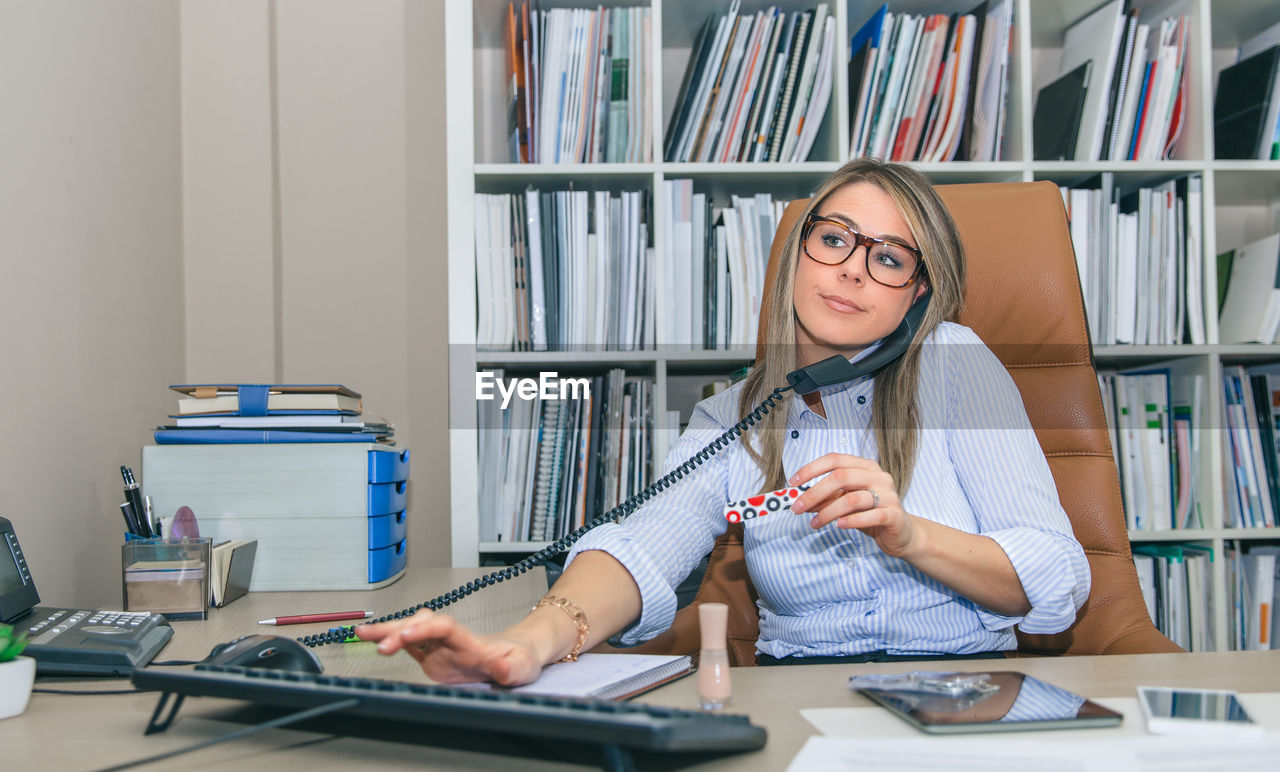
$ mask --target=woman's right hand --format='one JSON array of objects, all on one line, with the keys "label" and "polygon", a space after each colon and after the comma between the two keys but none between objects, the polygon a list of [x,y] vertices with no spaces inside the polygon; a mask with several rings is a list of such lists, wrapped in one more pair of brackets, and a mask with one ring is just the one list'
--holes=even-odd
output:
[{"label": "woman's right hand", "polygon": [[541,674],[542,662],[530,642],[522,640],[520,635],[509,631],[495,635],[476,635],[451,616],[424,609],[407,618],[385,623],[362,625],[355,628],[356,636],[365,641],[378,642],[378,652],[388,656],[402,649],[416,660],[429,678],[441,683],[456,683],[476,681],[491,681],[504,686],[515,686],[533,682]]}]

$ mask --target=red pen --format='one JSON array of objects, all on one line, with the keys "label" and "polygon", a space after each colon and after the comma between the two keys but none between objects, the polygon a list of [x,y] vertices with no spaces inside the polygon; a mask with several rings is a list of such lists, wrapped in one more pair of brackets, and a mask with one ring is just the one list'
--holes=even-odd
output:
[{"label": "red pen", "polygon": [[371,618],[375,615],[371,612],[361,611],[348,611],[344,612],[338,612],[284,616],[260,620],[259,625],[283,625],[326,622]]}]

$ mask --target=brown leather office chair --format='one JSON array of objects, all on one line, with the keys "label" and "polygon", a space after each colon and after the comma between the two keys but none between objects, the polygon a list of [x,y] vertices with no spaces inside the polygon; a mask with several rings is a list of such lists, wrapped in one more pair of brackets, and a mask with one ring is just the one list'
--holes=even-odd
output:
[{"label": "brown leather office chair", "polygon": [[[1115,654],[1183,651],[1154,628],[1141,595],[1127,537],[1117,470],[1112,456],[1090,346],[1078,276],[1064,209],[1057,186],[1049,182],[949,185],[936,188],[957,223],[968,258],[966,304],[958,322],[974,329],[1006,366],[1015,380],[1056,482],[1062,504],[1087,555],[1092,571],[1092,593],[1070,629],[1054,635],[1018,635],[1020,654]],[[730,605],[729,646],[733,665],[753,665],[758,630],[757,597],[746,572],[740,524],[716,541],[707,571],[694,602],[678,612],[672,629],[632,651],[693,653],[699,649],[696,605],[717,600]],[[798,200],[788,206],[774,238],[765,287],[772,284],[784,236],[807,202]]]}]

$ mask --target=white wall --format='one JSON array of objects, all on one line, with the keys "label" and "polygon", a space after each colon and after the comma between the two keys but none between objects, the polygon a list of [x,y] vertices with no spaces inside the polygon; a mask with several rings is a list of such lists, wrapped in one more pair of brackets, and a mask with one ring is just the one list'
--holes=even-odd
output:
[{"label": "white wall", "polygon": [[183,332],[179,98],[178,9],[170,0],[117,0],[103,2],[1,0],[0,5],[0,171],[0,397],[5,405],[0,432],[0,515],[13,520],[44,602],[117,607],[120,602],[121,464],[140,465],[140,448],[164,413],[167,385],[183,378]]}]

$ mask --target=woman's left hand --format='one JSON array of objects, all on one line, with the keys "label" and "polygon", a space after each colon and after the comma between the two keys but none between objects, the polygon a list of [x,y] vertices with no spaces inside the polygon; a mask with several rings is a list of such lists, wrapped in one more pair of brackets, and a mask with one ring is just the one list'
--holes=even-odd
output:
[{"label": "woman's left hand", "polygon": [[827,475],[792,502],[792,510],[799,514],[812,513],[811,528],[819,529],[835,521],[837,527],[858,529],[874,539],[883,552],[893,557],[907,559],[917,546],[921,533],[912,516],[904,510],[892,478],[874,461],[846,454],[829,453],[803,466],[788,481],[791,486],[800,486],[821,475]]}]

